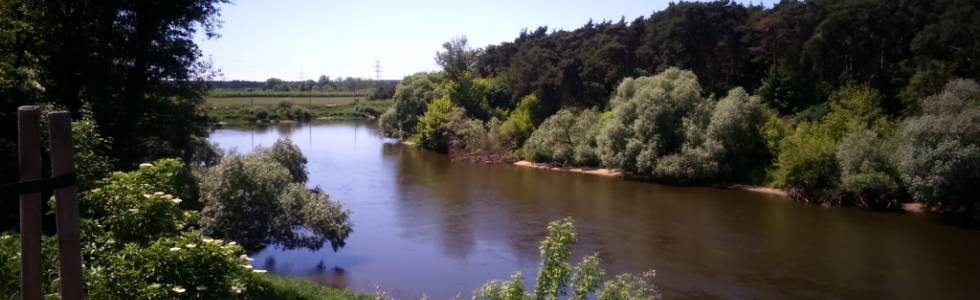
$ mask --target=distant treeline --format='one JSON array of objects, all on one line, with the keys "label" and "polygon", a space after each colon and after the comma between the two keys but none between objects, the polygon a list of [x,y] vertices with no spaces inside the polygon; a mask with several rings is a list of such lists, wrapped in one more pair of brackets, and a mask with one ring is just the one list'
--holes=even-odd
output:
[{"label": "distant treeline", "polygon": [[330,80],[329,76],[321,75],[318,80],[288,81],[276,78],[270,78],[264,81],[248,81],[242,80],[220,81],[212,81],[206,82],[211,89],[209,96],[216,97],[234,97],[253,96],[257,97],[274,96],[365,96],[374,99],[390,99],[394,92],[394,88],[400,80],[377,80],[347,77]]},{"label": "distant treeline", "polygon": [[772,7],[748,6],[729,1],[717,1],[705,3],[685,2],[669,5],[666,9],[630,22],[590,22],[573,31],[551,31],[546,27],[522,32],[514,41],[488,46],[478,57],[473,68],[480,77],[501,77],[512,102],[532,93],[538,96],[549,115],[563,105],[606,107],[610,93],[623,78],[655,74],[672,67],[688,69],[697,74],[706,92],[719,96],[730,88],[739,87],[759,93],[769,105],[784,113],[798,112],[821,102],[835,89],[849,82],[867,83],[885,96],[885,110],[897,116],[916,98],[938,91],[949,78],[959,77],[976,78],[980,70],[980,0],[818,0],[806,1],[784,0]]}]

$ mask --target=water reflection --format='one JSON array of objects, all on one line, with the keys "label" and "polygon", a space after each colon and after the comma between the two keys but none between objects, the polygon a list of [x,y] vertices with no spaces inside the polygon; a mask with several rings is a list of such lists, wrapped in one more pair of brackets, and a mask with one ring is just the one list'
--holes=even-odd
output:
[{"label": "water reflection", "polygon": [[980,234],[976,231],[942,225],[925,219],[896,214],[802,205],[764,194],[705,188],[679,188],[600,177],[546,171],[509,166],[450,162],[445,156],[410,148],[382,138],[369,122],[332,122],[313,126],[300,125],[270,126],[263,129],[219,129],[210,138],[224,147],[247,152],[254,146],[272,144],[278,136],[290,136],[309,158],[310,186],[318,185],[353,211],[354,230],[345,248],[335,253],[328,248],[319,251],[266,249],[254,255],[256,266],[278,274],[300,276],[326,285],[343,286],[370,293],[378,283],[396,298],[416,298],[423,292],[436,299],[448,299],[462,291],[464,296],[490,278],[506,278],[514,271],[523,271],[530,280],[536,272],[538,244],[548,221],[567,216],[575,217],[580,241],[574,250],[575,259],[599,251],[609,274],[657,269],[657,282],[669,298],[968,298],[980,291],[973,282],[980,277]]}]

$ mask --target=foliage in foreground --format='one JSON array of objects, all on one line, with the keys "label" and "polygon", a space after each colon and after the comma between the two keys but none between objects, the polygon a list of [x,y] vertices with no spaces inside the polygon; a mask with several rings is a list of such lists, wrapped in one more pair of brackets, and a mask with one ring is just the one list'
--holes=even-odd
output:
[{"label": "foliage in foreground", "polygon": [[523,275],[519,272],[512,275],[509,281],[492,280],[474,292],[472,299],[500,300],[547,299],[569,298],[578,300],[596,297],[601,300],[614,300],[627,299],[636,300],[660,298],[660,293],[652,281],[655,273],[651,271],[639,275],[621,274],[611,280],[602,282],[605,272],[601,267],[598,253],[584,257],[574,268],[569,261],[572,246],[576,241],[576,234],[571,218],[549,222],[548,234],[539,247],[541,262],[533,290],[529,293],[525,290]]},{"label": "foliage in foreground", "polygon": [[[242,248],[234,243],[207,238],[199,231],[190,229],[197,219],[197,212],[181,209],[187,205],[178,195],[183,192],[180,187],[182,163],[173,159],[164,159],[151,164],[142,164],[139,169],[129,172],[117,172],[97,183],[96,188],[82,193],[81,200],[83,273],[87,293],[91,298],[104,299],[138,298],[143,299],[203,298],[249,298],[254,288],[255,275]],[[15,294],[19,286],[19,239],[16,234],[5,235],[0,242],[0,256],[5,257],[2,268],[4,272],[0,286],[5,294]],[[57,238],[45,236],[43,246],[44,291],[48,294],[57,294]]]},{"label": "foliage in foreground", "polygon": [[[213,238],[213,227],[204,226],[205,230],[196,230],[203,224],[201,214],[197,210],[202,204],[195,201],[197,193],[197,180],[182,162],[176,159],[162,159],[154,162],[141,164],[138,169],[127,172],[115,172],[105,178],[90,183],[91,189],[80,193],[81,236],[85,287],[88,297],[98,299],[121,299],[128,298],[151,299],[266,299],[280,296],[299,300],[284,289],[303,285],[295,282],[285,286],[263,278],[264,270],[254,270],[241,243]],[[258,164],[235,164],[245,159],[240,155],[234,155],[204,172],[207,184],[203,185],[203,205],[210,215],[219,210],[223,214],[229,214],[230,208],[213,206],[214,181],[234,186],[231,192],[281,190],[272,197],[275,209],[234,211],[238,219],[270,225],[265,231],[244,232],[248,234],[267,234],[289,246],[321,247],[328,240],[334,248],[344,245],[343,241],[350,232],[348,213],[337,202],[329,201],[325,193],[307,190],[303,184],[306,180],[305,159],[297,147],[284,140],[271,148],[258,150],[252,155]],[[0,268],[0,295],[16,295],[19,285],[20,244],[17,234],[4,234],[0,239],[0,257],[4,258]],[[58,288],[56,236],[43,236],[43,287],[46,294],[57,294]],[[228,172],[227,168],[256,173],[267,170],[275,176],[258,176],[269,180],[251,181],[243,179],[247,173]],[[255,208],[252,197],[238,197],[240,207]],[[323,289],[306,288],[327,295]],[[266,218],[266,222],[257,222],[256,218]]]}]

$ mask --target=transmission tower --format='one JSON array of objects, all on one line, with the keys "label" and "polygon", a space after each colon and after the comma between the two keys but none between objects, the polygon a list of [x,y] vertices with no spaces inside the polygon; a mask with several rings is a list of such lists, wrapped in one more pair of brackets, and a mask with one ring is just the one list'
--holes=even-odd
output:
[{"label": "transmission tower", "polygon": [[375,66],[376,80],[379,81],[380,81],[381,68],[380,61],[378,60],[376,60]]}]

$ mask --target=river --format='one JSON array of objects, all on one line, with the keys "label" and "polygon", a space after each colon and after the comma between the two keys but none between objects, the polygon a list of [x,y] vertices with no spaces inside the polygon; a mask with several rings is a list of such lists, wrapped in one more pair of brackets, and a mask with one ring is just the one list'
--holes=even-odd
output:
[{"label": "river", "polygon": [[223,148],[247,152],[260,145],[269,146],[281,137],[290,137],[308,158],[309,187],[319,186],[352,211],[354,229],[345,247],[334,253],[329,247],[316,251],[270,247],[254,254],[253,266],[280,275],[301,277],[326,285],[350,288],[358,292],[373,293],[377,284],[394,298],[417,299],[423,292],[433,299],[450,299],[458,293],[466,300],[472,291],[491,279],[507,279],[515,271],[521,271],[529,281],[537,273],[538,247],[549,221],[568,216],[574,217],[579,241],[573,249],[573,262],[598,251],[608,275],[656,269],[656,283],[666,298],[890,298],[969,299],[980,294],[980,231],[948,225],[925,216],[800,204],[775,195],[713,188],[668,186],[597,176],[524,168],[511,165],[452,162],[444,155],[412,148],[381,137],[373,124],[365,121],[333,121],[319,124],[214,130],[209,139]]}]

